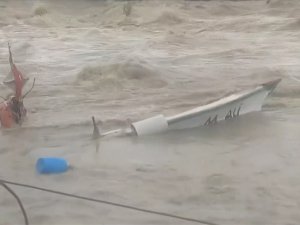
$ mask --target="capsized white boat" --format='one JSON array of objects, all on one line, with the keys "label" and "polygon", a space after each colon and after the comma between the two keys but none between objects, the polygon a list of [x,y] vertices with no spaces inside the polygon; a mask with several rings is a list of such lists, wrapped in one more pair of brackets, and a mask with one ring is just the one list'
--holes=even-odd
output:
[{"label": "capsized white boat", "polygon": [[112,135],[120,136],[125,135],[133,135],[140,136],[163,132],[170,130],[194,128],[196,127],[213,125],[220,121],[232,119],[251,112],[261,111],[265,98],[271,94],[281,80],[280,78],[272,81],[262,84],[250,90],[228,96],[216,101],[184,112],[173,116],[167,117],[163,115],[159,115],[139,121],[131,123],[129,127],[125,129],[120,129],[109,131],[104,133],[100,133],[97,127],[94,119],[93,118],[94,130],[93,136],[94,138]]}]

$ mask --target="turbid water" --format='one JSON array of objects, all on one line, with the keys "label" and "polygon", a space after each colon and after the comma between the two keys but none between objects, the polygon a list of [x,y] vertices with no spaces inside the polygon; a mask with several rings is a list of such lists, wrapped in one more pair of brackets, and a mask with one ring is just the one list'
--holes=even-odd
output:
[{"label": "turbid water", "polygon": [[[268,4],[264,1],[132,1],[130,14],[126,17],[123,12],[124,1],[36,1],[32,0],[16,1],[1,0],[0,5],[0,79],[4,80],[9,71],[7,42],[10,41],[16,64],[30,80],[25,89],[29,89],[31,80],[36,77],[36,86],[24,102],[28,110],[28,118],[20,129],[8,131],[2,130],[0,134],[0,179],[7,179],[87,196],[209,221],[224,225],[286,225],[299,224],[300,191],[300,62],[300,2],[296,0],[273,0]],[[252,114],[208,128],[174,132],[148,137],[105,138],[100,141],[100,148],[98,153],[91,138],[92,129],[91,115],[102,121],[101,130],[126,126],[126,119],[134,121],[161,113],[169,116],[200,105],[236,91],[242,90],[276,78],[283,79],[273,94],[266,100],[262,112]],[[37,191],[11,186],[22,199],[32,225],[75,224],[186,224],[190,223],[109,206],[76,200]],[[38,175],[35,171],[36,159],[42,156],[60,156],[66,158],[73,167],[66,174],[48,176]],[[0,189],[0,225],[23,224],[22,216],[16,202],[4,189]],[[0,95],[5,96],[12,91],[2,85]]]}]

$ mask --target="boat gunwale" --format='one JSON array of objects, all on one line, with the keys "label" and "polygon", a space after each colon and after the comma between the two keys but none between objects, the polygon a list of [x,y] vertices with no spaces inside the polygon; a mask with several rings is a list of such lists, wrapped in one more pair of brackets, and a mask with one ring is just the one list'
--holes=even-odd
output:
[{"label": "boat gunwale", "polygon": [[[225,106],[223,105],[226,105],[231,103],[233,104],[239,101],[243,101],[243,100],[252,96],[262,91],[270,92],[268,94],[273,91],[273,90],[281,80],[282,79],[276,79],[278,80],[271,81],[260,85],[253,90],[242,94],[241,96],[232,100],[228,100],[224,102],[224,99],[232,97],[238,94],[233,94],[224,98],[217,100],[206,105],[200,106],[198,107],[167,118],[168,124],[171,125],[182,120],[192,118],[196,116],[201,112],[201,113],[205,113],[213,111]],[[222,101],[223,99],[224,103],[217,105],[213,105],[218,102]]]}]

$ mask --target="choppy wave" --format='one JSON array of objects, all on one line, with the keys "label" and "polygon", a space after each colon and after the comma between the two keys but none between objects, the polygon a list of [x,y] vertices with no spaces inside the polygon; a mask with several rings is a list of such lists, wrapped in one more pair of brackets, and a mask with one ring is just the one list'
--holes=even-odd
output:
[{"label": "choppy wave", "polygon": [[288,0],[283,1],[281,0],[271,0],[269,4],[271,6],[269,7],[280,8],[284,8],[288,7],[289,8],[295,6],[295,3],[298,1]]},{"label": "choppy wave", "polygon": [[36,16],[42,16],[48,13],[48,11],[46,7],[44,6],[39,6],[35,8],[33,14]]},{"label": "choppy wave", "polygon": [[297,19],[282,26],[281,27],[279,30],[288,31],[299,31],[300,29],[300,18]]},{"label": "choppy wave", "polygon": [[145,64],[139,62],[127,61],[126,62],[106,64],[101,64],[94,66],[87,66],[78,73],[76,83],[84,86],[87,85],[91,87],[99,89],[107,87],[112,88],[110,87],[125,88],[133,87],[136,88],[161,88],[168,84],[161,76],[159,72]]},{"label": "choppy wave", "polygon": [[163,11],[157,18],[152,21],[152,23],[156,23],[162,25],[173,25],[182,23],[186,20],[179,16],[180,15],[173,11]]},{"label": "choppy wave", "polygon": [[299,84],[297,84],[293,86],[289,86],[289,88],[281,88],[274,93],[273,96],[276,97],[282,97],[292,99],[299,99],[300,97],[300,91]]}]

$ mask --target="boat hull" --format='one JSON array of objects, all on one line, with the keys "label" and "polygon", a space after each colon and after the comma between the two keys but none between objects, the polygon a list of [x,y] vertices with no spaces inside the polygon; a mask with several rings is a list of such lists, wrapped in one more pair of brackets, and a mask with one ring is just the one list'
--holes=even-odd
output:
[{"label": "boat hull", "polygon": [[238,94],[234,94],[207,105],[199,107],[177,115],[167,118],[168,124],[168,128],[172,130],[175,129],[181,129],[192,128],[202,126],[206,126],[214,124],[220,121],[232,119],[245,114],[252,112],[261,111],[265,98],[272,92],[280,80],[277,80],[260,86],[252,90]]},{"label": "boat hull", "polygon": [[219,100],[203,106],[198,107],[170,117],[166,117],[162,115],[155,116],[144,120],[135,122],[130,124],[130,128],[124,130],[120,129],[104,133],[100,136],[123,135],[135,135],[140,136],[163,132],[170,130],[186,129],[204,126],[211,126],[221,121],[233,119],[248,113],[253,112],[261,111],[265,99],[276,87],[281,80],[280,78],[276,80],[262,84],[251,90],[225,97]]},{"label": "boat hull", "polygon": [[[213,125],[220,121],[229,120],[251,112],[261,111],[265,99],[274,89],[281,80],[279,79],[261,85],[251,90],[225,97],[219,100],[203,106],[198,107],[188,111],[169,117],[164,117],[162,116],[149,118],[145,120],[139,121],[132,124],[133,128],[137,128],[133,131],[139,136],[147,134],[162,132],[168,130],[185,129]],[[167,129],[165,125],[165,124],[167,124]]]}]

